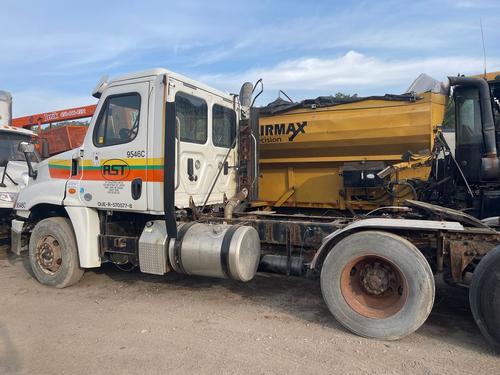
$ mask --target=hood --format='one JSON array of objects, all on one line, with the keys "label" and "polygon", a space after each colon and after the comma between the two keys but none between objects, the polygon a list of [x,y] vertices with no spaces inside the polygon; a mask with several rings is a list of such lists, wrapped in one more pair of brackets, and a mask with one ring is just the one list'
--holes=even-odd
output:
[{"label": "hood", "polygon": [[[0,184],[3,176],[3,184],[0,185],[0,208],[12,209],[16,197],[20,190],[27,186],[29,180],[28,173],[28,168],[26,162],[16,161],[11,161],[4,167],[0,167]],[[3,175],[6,167],[6,172],[5,176]]]}]

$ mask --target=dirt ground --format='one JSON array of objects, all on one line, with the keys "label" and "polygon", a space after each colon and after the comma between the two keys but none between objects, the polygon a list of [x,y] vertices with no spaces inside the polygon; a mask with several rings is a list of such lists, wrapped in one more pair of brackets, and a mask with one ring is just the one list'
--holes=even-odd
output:
[{"label": "dirt ground", "polygon": [[0,374],[126,374],[130,373],[169,374],[201,373],[206,374],[245,374],[249,373],[312,374],[500,374],[500,356],[493,353],[478,331],[467,307],[466,294],[448,290],[439,290],[435,308],[427,323],[413,335],[397,342],[384,342],[357,337],[342,328],[329,313],[322,299],[318,281],[266,275],[259,275],[249,284],[228,281],[171,274],[163,277],[123,272],[110,265],[87,273],[78,285],[61,290],[42,286],[31,276],[26,257],[15,257],[0,246]]}]

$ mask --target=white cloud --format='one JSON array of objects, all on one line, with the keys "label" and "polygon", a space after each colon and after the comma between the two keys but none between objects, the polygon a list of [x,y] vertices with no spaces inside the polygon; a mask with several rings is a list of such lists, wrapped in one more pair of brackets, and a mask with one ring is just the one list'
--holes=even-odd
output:
[{"label": "white cloud", "polygon": [[[442,80],[448,75],[480,73],[483,68],[482,58],[453,57],[410,59],[385,59],[364,54],[354,51],[350,51],[341,56],[329,58],[310,57],[285,61],[272,66],[249,69],[243,72],[231,74],[210,74],[197,76],[198,80],[229,92],[236,92],[244,81],[254,82],[259,78],[263,78],[265,89],[264,101],[273,99],[278,89],[296,93],[293,98],[298,100],[306,97],[333,94],[339,91],[352,93],[356,92],[362,95],[371,94],[385,94],[388,88],[398,88],[394,93],[402,93],[421,72]],[[28,90],[13,92],[13,117],[95,103],[95,99],[88,95],[79,95],[51,90]],[[489,71],[500,70],[500,59],[489,59]]]},{"label": "white cloud", "polygon": [[[482,58],[453,57],[410,59],[403,60],[397,59],[385,59],[369,56],[354,51],[350,51],[343,55],[333,58],[304,58],[282,62],[270,67],[250,69],[242,73],[230,74],[205,75],[198,78],[204,82],[233,91],[246,81],[254,81],[259,78],[263,78],[264,84],[267,89],[275,90],[280,89],[287,90],[314,91],[321,95],[326,95],[344,90],[359,92],[376,89],[385,90],[385,88],[399,86],[403,92],[420,73],[426,73],[438,79],[443,79],[448,75],[478,73],[482,71]],[[490,60],[490,67],[500,67],[500,60]]]},{"label": "white cloud", "polygon": [[[164,1],[129,2],[126,6],[117,1],[88,0],[75,18],[73,7],[59,7],[38,1],[21,2],[10,0],[1,8],[5,14],[0,49],[4,52],[0,61],[0,88],[14,91],[14,109],[17,115],[88,103],[93,98],[78,94],[90,90],[97,79],[104,74],[114,75],[160,65],[196,77],[233,93],[244,80],[265,79],[266,89],[296,90],[298,98],[305,92],[320,95],[340,91],[367,93],[403,90],[422,71],[441,79],[447,74],[482,71],[479,17],[482,16],[489,66],[494,67],[494,56],[500,56],[497,48],[499,15],[487,8],[500,5],[498,0],[426,0],[408,3],[395,0],[348,2],[342,3],[289,1],[286,7],[268,2],[241,3],[216,0],[204,3],[196,0],[187,0],[166,5]],[[56,16],[58,22],[43,22]],[[18,22],[35,19],[41,22]]]}]

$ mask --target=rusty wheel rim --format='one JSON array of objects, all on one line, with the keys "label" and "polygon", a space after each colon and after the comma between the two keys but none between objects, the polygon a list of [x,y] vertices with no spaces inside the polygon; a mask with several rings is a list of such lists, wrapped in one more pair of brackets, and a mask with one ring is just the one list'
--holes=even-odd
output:
[{"label": "rusty wheel rim", "polygon": [[402,309],[408,297],[408,284],[400,269],[388,260],[382,257],[374,255],[363,255],[352,260],[343,268],[341,276],[341,292],[347,304],[360,315],[370,318],[384,319],[394,315]]},{"label": "rusty wheel rim", "polygon": [[35,258],[38,265],[43,272],[50,275],[54,275],[60,268],[62,263],[62,256],[61,247],[59,241],[54,237],[50,235],[46,235],[39,239],[37,243],[36,250]]}]

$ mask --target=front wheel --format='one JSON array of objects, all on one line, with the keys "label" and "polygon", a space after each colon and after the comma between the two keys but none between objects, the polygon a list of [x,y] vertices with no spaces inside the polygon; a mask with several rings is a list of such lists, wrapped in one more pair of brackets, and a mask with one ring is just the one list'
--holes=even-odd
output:
[{"label": "front wheel", "polygon": [[394,340],[407,336],[416,330],[424,323],[431,311],[434,301],[435,289],[433,273],[426,259],[414,245],[407,240],[392,233],[376,231],[366,231],[353,234],[345,238],[335,245],[326,258],[321,271],[321,288],[323,296],[330,311],[341,324],[351,331],[361,336],[387,340]]},{"label": "front wheel", "polygon": [[35,226],[30,237],[29,248],[29,255],[30,265],[35,276],[40,283],[59,288],[63,288],[74,284],[80,280],[84,272],[79,266],[77,246],[74,232],[70,222],[67,218],[59,217],[52,217],[40,221]]},{"label": "front wheel", "polygon": [[487,340],[494,346],[496,350],[500,350],[500,245],[487,254],[479,263],[477,267],[474,271],[472,280],[469,291],[469,298],[472,314],[480,330]]}]

